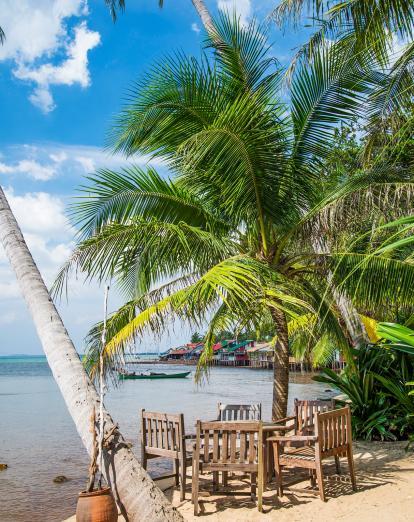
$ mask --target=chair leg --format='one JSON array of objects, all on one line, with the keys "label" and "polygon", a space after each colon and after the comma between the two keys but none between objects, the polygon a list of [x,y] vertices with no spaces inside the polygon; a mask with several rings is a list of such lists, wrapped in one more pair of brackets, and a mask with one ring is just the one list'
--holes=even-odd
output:
[{"label": "chair leg", "polygon": [[356,491],[356,484],[355,471],[353,457],[352,448],[348,447],[347,454],[349,470],[351,479],[352,487],[353,490]]},{"label": "chair leg", "polygon": [[250,474],[251,480],[251,499],[254,500],[255,500],[256,496],[256,485],[257,475],[256,473],[252,473]]},{"label": "chair leg", "polygon": [[194,516],[198,516],[199,510],[198,496],[199,494],[199,464],[193,460],[193,468],[192,489],[192,498],[194,506]]},{"label": "chair leg", "polygon": [[316,484],[315,475],[315,470],[313,469],[309,469],[309,473],[310,483],[311,487],[314,488]]},{"label": "chair leg", "polygon": [[257,503],[258,511],[261,512],[263,511],[263,493],[265,484],[266,470],[264,469],[259,469],[258,478],[258,496]]},{"label": "chair leg", "polygon": [[265,446],[266,450],[266,457],[264,457],[264,461],[266,464],[266,473],[264,482],[264,486],[271,481],[274,474],[274,467],[272,464],[274,459],[273,454],[273,445],[267,442]]},{"label": "chair leg", "polygon": [[178,486],[179,482],[179,460],[174,458],[173,469],[175,476],[175,486]]},{"label": "chair leg", "polygon": [[218,471],[214,471],[213,474],[213,490],[214,492],[218,490],[219,477],[219,473]]},{"label": "chair leg", "polygon": [[335,462],[336,472],[337,474],[341,474],[340,461],[340,460],[339,456],[335,456]]},{"label": "chair leg", "polygon": [[180,501],[184,501],[185,500],[186,480],[186,464],[185,460],[180,463]]},{"label": "chair leg", "polygon": [[228,473],[227,471],[223,471],[222,474],[222,484],[225,488],[228,484]]},{"label": "chair leg", "polygon": [[278,496],[283,496],[283,492],[282,471],[282,467],[280,466],[279,459],[280,448],[278,443],[277,442],[273,444],[274,471],[275,470],[276,481],[277,489],[276,489]]},{"label": "chair leg", "polygon": [[326,501],[325,496],[324,488],[323,475],[322,463],[319,459],[317,460],[316,461],[316,474],[318,483],[318,487],[321,500],[324,502]]}]

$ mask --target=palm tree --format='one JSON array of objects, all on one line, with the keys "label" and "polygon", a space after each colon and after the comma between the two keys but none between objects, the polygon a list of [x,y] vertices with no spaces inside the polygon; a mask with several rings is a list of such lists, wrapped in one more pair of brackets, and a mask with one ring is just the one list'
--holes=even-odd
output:
[{"label": "palm tree", "polygon": [[[315,253],[311,240],[321,216],[337,202],[377,180],[369,175],[346,181],[328,194],[319,173],[320,164],[330,145],[334,125],[350,116],[368,87],[351,63],[340,60],[335,48],[323,49],[310,68],[301,68],[293,77],[290,89],[291,112],[279,98],[281,69],[271,57],[263,36],[265,29],[252,24],[245,28],[223,15],[209,44],[217,52],[212,62],[206,54],[199,60],[178,56],[161,62],[138,84],[129,104],[119,118],[112,138],[115,150],[131,155],[138,153],[151,154],[164,161],[175,175],[173,180],[166,180],[150,168],[144,170],[134,167],[117,172],[103,170],[91,177],[73,211],[75,221],[82,227],[79,245],[58,276],[56,289],[60,289],[71,268],[76,266],[90,276],[102,280],[113,276],[128,297],[128,302],[112,315],[108,323],[109,342],[105,356],[114,364],[132,340],[145,330],[162,331],[172,315],[196,323],[209,319],[201,365],[209,362],[216,332],[225,329],[255,327],[271,322],[275,332],[274,382],[272,416],[277,419],[286,415],[288,389],[289,332],[304,330],[313,342],[323,338],[347,351],[348,346],[326,277],[331,262],[335,257],[333,252]],[[90,333],[88,341],[92,370],[100,328],[98,324]],[[332,280],[342,292],[346,290],[332,273]],[[349,254],[348,267],[351,271],[356,259]],[[380,274],[386,279],[385,267]]]},{"label": "palm tree", "polygon": [[[33,319],[49,365],[66,403],[67,407],[79,434],[90,455],[93,451],[92,436],[90,430],[90,417],[93,409],[99,409],[99,398],[93,385],[88,377],[70,338],[53,303],[36,265],[28,249],[23,236],[9,206],[3,191],[0,186],[0,240],[14,272]],[[128,447],[118,429],[107,412],[105,412],[105,432],[108,443],[105,450],[104,459],[105,468],[103,472],[121,506],[130,521],[146,520],[173,521],[183,520],[181,516],[176,512],[137,461],[133,453]]]}]

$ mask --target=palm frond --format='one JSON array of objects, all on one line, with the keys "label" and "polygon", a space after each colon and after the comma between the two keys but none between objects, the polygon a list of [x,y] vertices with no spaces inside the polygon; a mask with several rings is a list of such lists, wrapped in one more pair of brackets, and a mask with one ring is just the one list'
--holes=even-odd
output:
[{"label": "palm frond", "polygon": [[325,157],[331,144],[335,129],[339,123],[348,121],[356,116],[362,107],[361,103],[370,91],[372,83],[370,78],[360,69],[352,54],[344,54],[342,48],[337,44],[325,44],[315,55],[311,64],[303,65],[296,69],[291,80],[290,91],[292,106],[292,118],[295,138],[295,142],[292,156],[297,168],[314,163],[316,169],[320,168],[319,160]]},{"label": "palm frond", "polygon": [[191,225],[202,227],[208,230],[218,230],[224,232],[229,229],[229,224],[202,199],[197,198],[188,190],[175,181],[163,178],[151,167],[142,169],[136,165],[121,169],[119,172],[103,169],[99,170],[95,175],[86,177],[88,183],[82,186],[80,190],[81,194],[74,199],[69,211],[74,224],[79,228],[81,238],[86,238],[98,232],[109,223],[114,222],[125,224],[136,218],[155,218],[170,223],[177,224],[183,221]]},{"label": "palm frond", "polygon": [[321,26],[311,40],[299,53],[308,60],[313,61],[314,53],[318,53],[320,48],[328,39],[333,40],[339,39],[343,36],[355,35],[355,46],[356,52],[365,52],[368,48],[370,53],[374,54],[379,64],[386,65],[388,61],[389,52],[392,47],[392,40],[395,34],[402,40],[412,37],[414,25],[414,9],[411,0],[351,0],[337,1],[331,4],[316,0],[305,2],[305,0],[285,0],[273,13],[273,17],[278,23],[282,23],[290,18],[297,23],[303,10],[310,11],[314,16],[314,23]]},{"label": "palm frond", "polygon": [[337,263],[334,276],[340,288],[344,288],[362,310],[373,310],[378,313],[381,308],[386,308],[396,303],[401,307],[414,305],[414,298],[412,290],[414,282],[414,264],[396,259],[383,255],[374,255],[358,253],[343,253],[332,256]]},{"label": "palm frond", "polygon": [[104,0],[106,5],[109,9],[111,16],[114,22],[116,21],[118,13],[118,11],[122,12],[124,11],[126,6],[125,1],[126,0]]},{"label": "palm frond", "polygon": [[96,279],[101,282],[114,277],[128,296],[139,295],[150,289],[153,284],[160,280],[195,271],[201,274],[217,262],[238,252],[235,243],[226,236],[221,237],[183,222],[175,224],[153,219],[135,219],[126,224],[112,223],[102,228],[100,232],[81,242],[61,269],[56,279],[53,289],[56,294],[61,294],[69,274],[74,270],[83,273],[86,279]]}]

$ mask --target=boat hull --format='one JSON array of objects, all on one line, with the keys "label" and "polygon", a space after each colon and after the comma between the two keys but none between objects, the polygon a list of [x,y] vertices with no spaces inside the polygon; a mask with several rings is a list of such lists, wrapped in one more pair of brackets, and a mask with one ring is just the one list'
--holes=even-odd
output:
[{"label": "boat hull", "polygon": [[152,380],[157,379],[168,379],[185,378],[192,372],[183,372],[181,373],[170,374],[148,375],[143,375],[123,374],[119,374],[119,379],[122,380],[141,380],[148,379]]}]

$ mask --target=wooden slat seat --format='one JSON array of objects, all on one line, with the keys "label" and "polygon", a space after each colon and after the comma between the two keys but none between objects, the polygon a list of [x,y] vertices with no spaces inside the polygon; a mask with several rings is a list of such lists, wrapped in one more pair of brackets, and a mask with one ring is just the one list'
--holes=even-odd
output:
[{"label": "wooden slat seat", "polygon": [[[347,457],[352,486],[355,491],[356,485],[352,447],[352,437],[351,416],[349,406],[341,409],[317,413],[315,417],[315,435],[272,436],[268,440],[273,446],[275,472],[277,481],[278,494],[283,495],[282,471],[284,467],[293,467],[306,468],[310,470],[311,483],[313,484],[315,479],[314,475],[316,474],[321,499],[325,501],[322,460],[332,457],[338,459],[343,456]],[[302,443],[302,447],[292,448],[287,447],[288,442]]]},{"label": "wooden slat seat", "polygon": [[280,455],[279,461],[282,465],[292,459],[308,460],[315,461],[315,448],[310,446],[305,446],[298,448],[291,448]]}]

